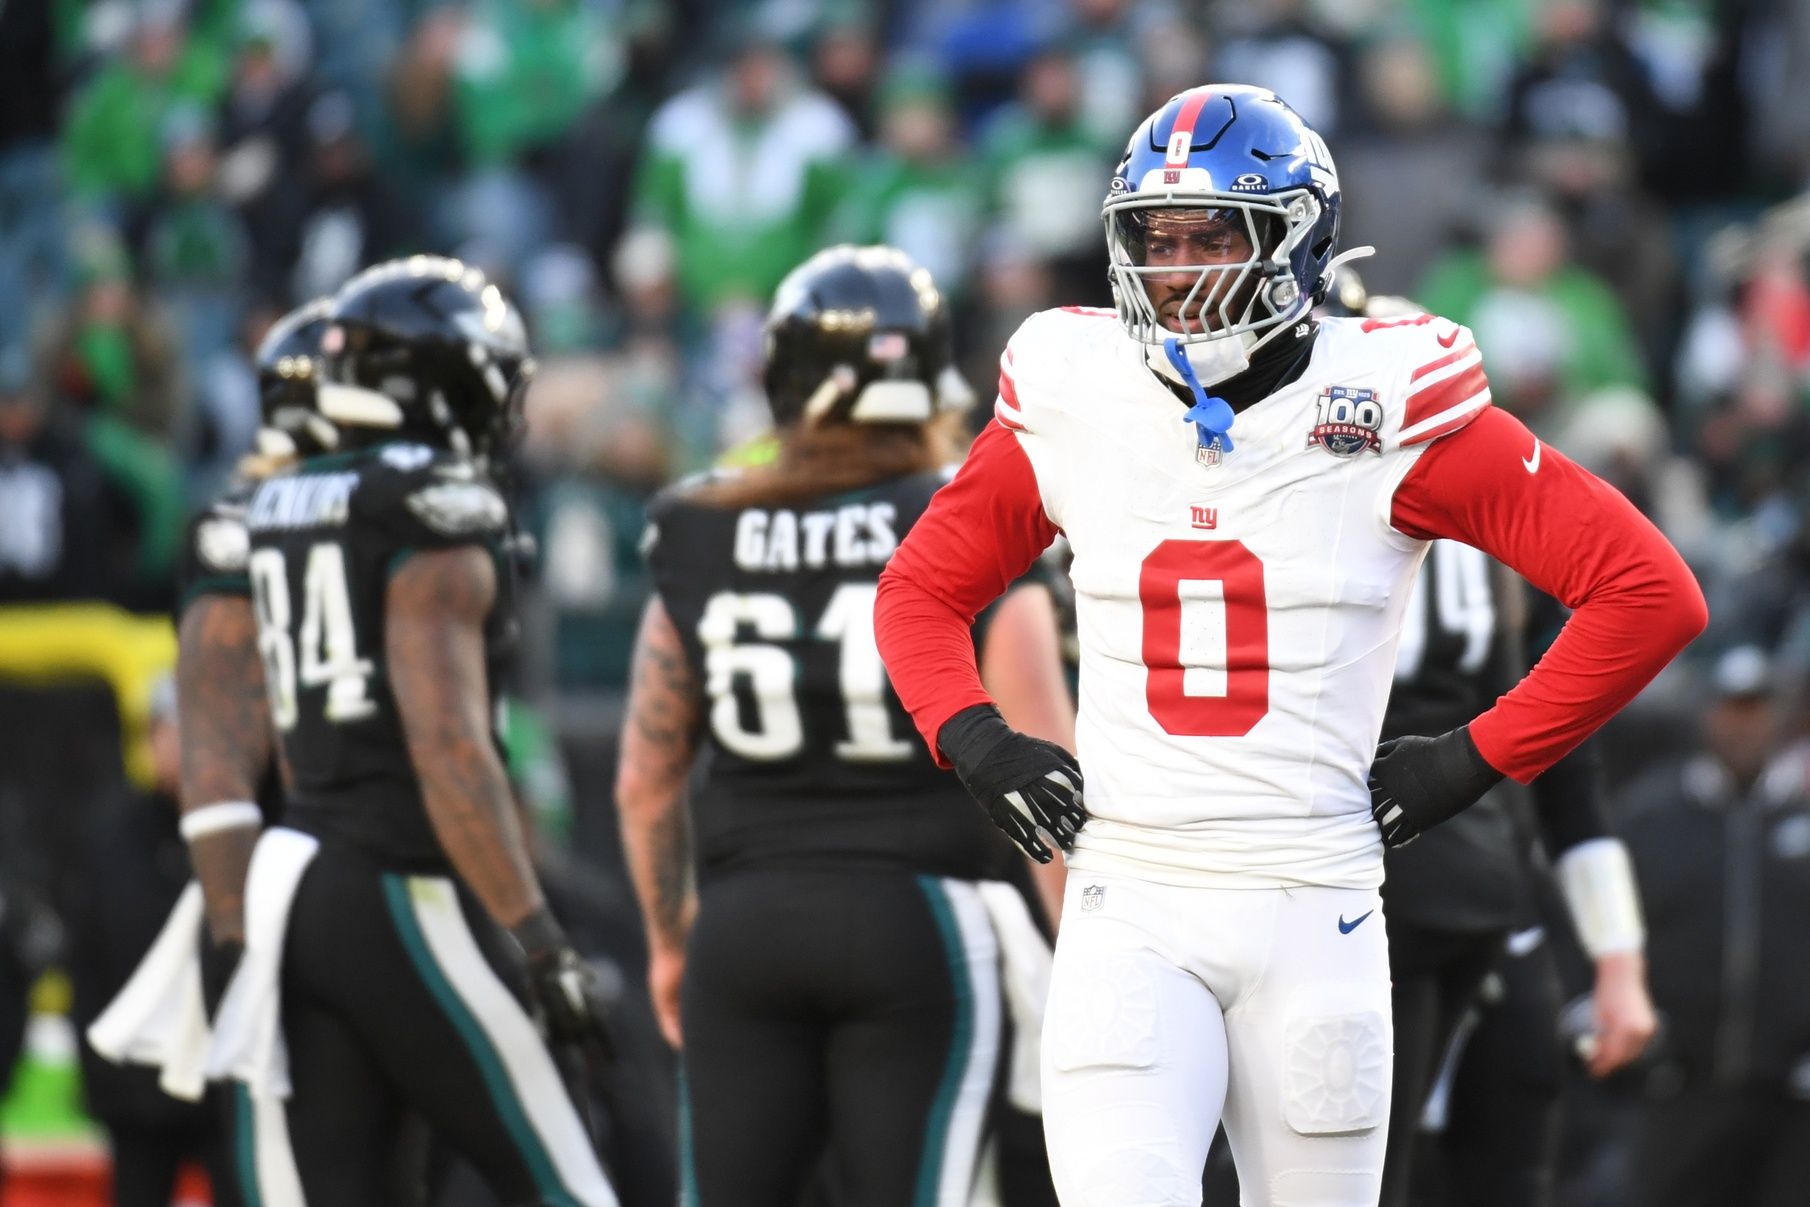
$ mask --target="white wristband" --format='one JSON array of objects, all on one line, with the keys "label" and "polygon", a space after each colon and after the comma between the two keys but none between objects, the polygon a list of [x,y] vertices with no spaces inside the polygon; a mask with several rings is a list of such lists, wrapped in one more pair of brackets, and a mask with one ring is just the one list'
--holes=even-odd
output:
[{"label": "white wristband", "polygon": [[1645,934],[1639,896],[1629,855],[1622,841],[1612,838],[1598,838],[1579,843],[1559,856],[1554,869],[1585,953],[1593,959],[1610,954],[1643,950]]},{"label": "white wristband", "polygon": [[255,803],[247,801],[228,801],[210,804],[185,812],[178,823],[185,842],[192,842],[202,837],[230,829],[257,827],[262,824],[262,812]]}]

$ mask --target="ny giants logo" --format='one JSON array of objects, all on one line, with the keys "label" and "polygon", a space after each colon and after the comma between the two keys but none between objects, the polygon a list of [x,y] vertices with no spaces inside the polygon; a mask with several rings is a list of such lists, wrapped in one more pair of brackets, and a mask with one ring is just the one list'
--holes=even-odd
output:
[{"label": "ny giants logo", "polygon": [[1319,445],[1335,456],[1347,458],[1366,450],[1381,455],[1381,445],[1378,433],[1383,421],[1383,410],[1373,389],[1333,386],[1323,391],[1317,401],[1317,421],[1309,434],[1307,446]]},{"label": "ny giants logo", "polygon": [[1191,525],[1194,529],[1213,530],[1217,528],[1218,517],[1217,508],[1194,505],[1190,505]]}]

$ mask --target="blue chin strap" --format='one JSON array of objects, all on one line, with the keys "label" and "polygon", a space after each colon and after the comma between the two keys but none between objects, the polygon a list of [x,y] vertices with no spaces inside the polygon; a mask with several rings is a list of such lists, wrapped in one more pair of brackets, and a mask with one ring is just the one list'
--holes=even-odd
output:
[{"label": "blue chin strap", "polygon": [[1183,416],[1184,421],[1194,423],[1201,448],[1218,447],[1222,453],[1231,453],[1235,447],[1228,433],[1235,415],[1226,399],[1207,394],[1177,338],[1169,338],[1163,344],[1166,356],[1194,397],[1194,404]]}]

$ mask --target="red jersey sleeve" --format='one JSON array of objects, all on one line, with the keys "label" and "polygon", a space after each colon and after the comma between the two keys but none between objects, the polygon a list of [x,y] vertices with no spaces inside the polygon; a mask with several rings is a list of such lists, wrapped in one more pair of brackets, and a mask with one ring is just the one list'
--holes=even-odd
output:
[{"label": "red jersey sleeve", "polygon": [[1435,442],[1408,473],[1393,497],[1391,524],[1404,534],[1420,539],[1450,538],[1481,548],[1575,611],[1548,652],[1521,682],[1472,723],[1469,731],[1487,762],[1522,783],[1529,782],[1584,740],[1630,700],[1701,631],[1708,620],[1704,597],[1689,569],[1662,534],[1617,491],[1539,441],[1515,418],[1491,407],[1461,430]]},{"label": "red jersey sleeve", "polygon": [[995,421],[981,431],[957,475],[934,496],[928,509],[915,523],[881,575],[875,606],[876,641],[893,686],[940,766],[949,766],[935,743],[940,728],[955,712],[991,701],[981,684],[970,630],[976,615],[1021,576],[1056,536],[1058,531],[1047,517],[1031,464],[1014,433]]}]

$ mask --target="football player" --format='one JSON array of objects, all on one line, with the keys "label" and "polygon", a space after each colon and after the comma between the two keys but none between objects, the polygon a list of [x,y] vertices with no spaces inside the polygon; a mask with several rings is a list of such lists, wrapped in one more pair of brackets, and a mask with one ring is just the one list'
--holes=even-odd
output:
[{"label": "football player", "polygon": [[[1705,625],[1703,597],[1676,552],[1623,498],[1493,408],[1479,352],[1468,330],[1431,315],[1388,321],[1312,317],[1338,258],[1339,181],[1324,140],[1271,91],[1213,84],[1176,95],[1134,131],[1103,206],[1117,308],[1050,310],[1030,317],[1004,350],[996,417],[881,576],[875,626],[888,671],[927,744],[1019,835],[1034,827],[1073,849],[1042,1048],[1046,1133],[1058,1191],[1067,1206],[1199,1203],[1202,1160],[1223,1119],[1248,1205],[1376,1203],[1390,1106],[1390,983],[1385,931],[1377,918],[1383,850],[1461,811],[1506,775],[1526,782],[1563,756],[1629,699]],[[1485,550],[1576,610],[1547,657],[1516,688],[1466,725],[1376,750],[1404,609],[1427,542],[1445,536]],[[964,626],[1061,531],[1074,550],[1082,688],[1077,729],[1086,800],[1070,764],[1001,720],[976,674]]]},{"label": "football player", "polygon": [[182,718],[182,826],[195,872],[203,890],[214,963],[230,967],[243,943],[243,885],[259,826],[275,814],[280,794],[267,788],[274,748],[246,567],[249,545],[244,512],[260,481],[297,460],[330,449],[338,437],[315,407],[315,383],[329,300],[322,297],[287,314],[271,326],[254,354],[261,415],[258,452],[242,462],[237,480],[191,520],[178,569],[178,711]]},{"label": "football player", "polygon": [[[872,605],[881,569],[946,477],[941,433],[953,393],[948,305],[927,271],[891,247],[834,247],[803,263],[778,288],[766,325],[765,385],[778,436],[769,462],[684,482],[656,499],[645,539],[656,590],[638,635],[618,784],[625,848],[649,935],[651,992],[664,1032],[685,1058],[688,1200],[706,1207],[792,1207],[827,1153],[832,1180],[848,1201],[871,1206],[968,1203],[989,1111],[1012,1049],[1001,963],[1035,978],[1046,944],[1019,889],[1026,864],[914,739],[874,646]],[[1038,744],[1065,761],[1073,723],[1048,588],[1021,582],[963,635],[993,691],[1022,727],[1058,739]],[[1013,1091],[1035,1070],[1023,1060]]]},{"label": "football player", "polygon": [[[529,861],[492,730],[501,667],[513,635],[508,556],[509,509],[486,470],[515,436],[531,363],[519,312],[484,275],[452,259],[413,257],[366,270],[336,294],[323,336],[318,408],[338,432],[339,449],[262,483],[247,505],[250,580],[270,715],[291,780],[283,824],[265,830],[247,878],[247,949],[216,1022],[215,1062],[250,1084],[254,1097],[289,1094],[285,1113],[300,1186],[269,1188],[325,1204],[383,1204],[397,1126],[405,1110],[418,1114],[508,1202],[612,1204],[617,1201],[534,1016],[558,1042],[587,1040],[603,1028],[595,983],[546,908]],[[287,1059],[271,1050],[280,1027]]]}]

